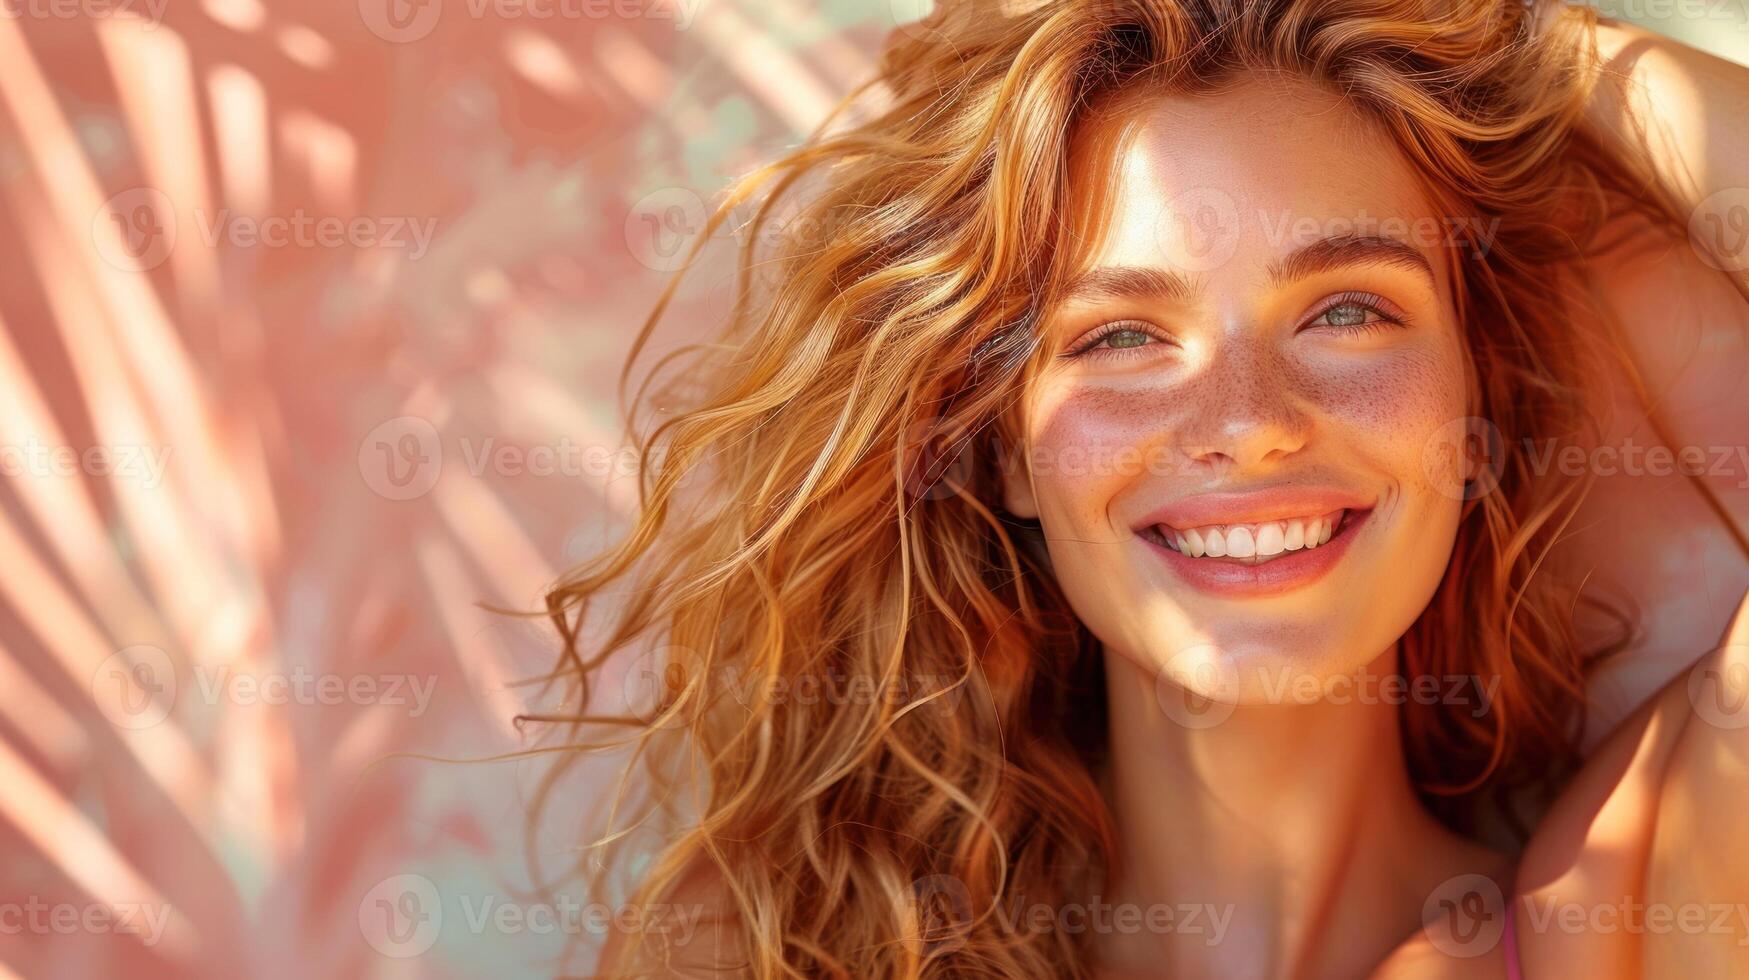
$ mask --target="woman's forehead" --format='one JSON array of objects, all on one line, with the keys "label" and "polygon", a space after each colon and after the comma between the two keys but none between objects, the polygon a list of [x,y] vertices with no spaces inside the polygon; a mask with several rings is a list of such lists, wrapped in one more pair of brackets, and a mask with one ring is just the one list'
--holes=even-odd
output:
[{"label": "woman's forehead", "polygon": [[1080,218],[1080,239],[1092,265],[1167,265],[1193,273],[1209,273],[1235,259],[1273,260],[1315,240],[1336,236],[1370,236],[1409,241],[1434,260],[1453,231],[1453,218],[1436,212],[1422,189],[1425,185],[1382,126],[1344,98],[1314,83],[1288,76],[1250,76],[1210,92],[1124,97],[1094,108],[1077,132],[1070,162],[1071,207]]}]

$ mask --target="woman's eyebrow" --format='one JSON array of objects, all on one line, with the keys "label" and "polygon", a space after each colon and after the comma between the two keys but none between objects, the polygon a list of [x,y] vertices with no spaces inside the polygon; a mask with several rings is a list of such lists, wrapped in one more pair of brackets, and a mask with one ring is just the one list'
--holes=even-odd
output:
[{"label": "woman's eyebrow", "polygon": [[1389,265],[1424,274],[1430,285],[1436,285],[1434,270],[1430,262],[1418,249],[1406,242],[1390,237],[1352,235],[1339,235],[1322,238],[1301,247],[1269,268],[1269,274],[1272,285],[1279,288],[1297,280],[1343,267],[1361,265]]},{"label": "woman's eyebrow", "polygon": [[1095,303],[1115,299],[1156,299],[1177,300],[1189,298],[1196,288],[1180,274],[1161,268],[1137,266],[1107,266],[1088,271],[1072,279],[1063,293],[1065,302]]},{"label": "woman's eyebrow", "polygon": [[[1379,236],[1337,235],[1310,242],[1272,265],[1268,271],[1272,286],[1279,288],[1297,280],[1342,267],[1365,265],[1390,265],[1423,274],[1431,285],[1437,284],[1432,264],[1416,247],[1398,239]],[[1166,268],[1146,266],[1105,266],[1088,271],[1071,280],[1064,292],[1064,301],[1090,304],[1117,299],[1183,300],[1192,296],[1198,288],[1183,276]]]}]

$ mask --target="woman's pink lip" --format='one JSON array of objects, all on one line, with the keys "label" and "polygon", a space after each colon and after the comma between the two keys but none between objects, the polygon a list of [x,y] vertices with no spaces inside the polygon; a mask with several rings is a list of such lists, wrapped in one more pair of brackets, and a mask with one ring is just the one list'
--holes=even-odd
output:
[{"label": "woman's pink lip", "polygon": [[1285,485],[1279,487],[1204,493],[1178,499],[1146,515],[1133,529],[1139,531],[1145,528],[1162,524],[1182,530],[1213,525],[1258,523],[1317,516],[1341,509],[1364,510],[1373,507],[1373,501],[1353,491],[1340,488],[1299,485]]},{"label": "woman's pink lip", "polygon": [[1248,564],[1220,559],[1194,558],[1138,535],[1143,544],[1164,559],[1169,567],[1186,583],[1204,592],[1226,597],[1258,597],[1279,594],[1308,585],[1325,575],[1340,561],[1371,515],[1371,510],[1350,514],[1346,524],[1328,542],[1315,548],[1299,550],[1263,563]]}]

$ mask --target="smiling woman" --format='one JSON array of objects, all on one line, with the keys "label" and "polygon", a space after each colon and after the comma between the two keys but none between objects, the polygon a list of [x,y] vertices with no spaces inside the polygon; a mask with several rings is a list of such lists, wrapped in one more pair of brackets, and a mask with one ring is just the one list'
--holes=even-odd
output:
[{"label": "smiling woman", "polygon": [[[1745,74],[1598,23],[1592,13],[1492,1],[1094,0],[952,4],[895,36],[861,114],[737,186],[716,220],[755,198],[763,226],[805,177],[822,178],[796,223],[819,232],[762,255],[749,243],[729,331],[691,366],[707,384],[692,403],[659,405],[641,515],[624,544],[571,575],[548,599],[581,705],[613,656],[655,644],[659,696],[641,715],[567,719],[575,749],[632,744],[650,765],[588,854],[604,891],[630,872],[637,903],[704,906],[711,927],[690,938],[623,936],[603,952],[603,975],[906,976],[1550,976],[1582,962],[1588,975],[1690,975],[1702,966],[1748,970],[1744,928],[1662,932],[1598,910],[1729,908],[1749,857],[1716,815],[1746,800],[1748,624],[1726,627],[1749,579],[1741,553],[1709,568],[1719,600],[1657,643],[1684,643],[1695,672],[1667,687],[1586,757],[1587,680],[1608,655],[1645,644],[1631,608],[1596,587],[1612,577],[1646,606],[1661,596],[1631,569],[1637,525],[1584,535],[1593,475],[1552,472],[1520,447],[1592,450],[1616,437],[1625,404],[1670,448],[1699,432],[1742,432],[1738,401],[1702,398],[1740,384],[1749,304],[1730,249],[1685,234],[1729,202],[1730,171],[1680,127],[1662,126],[1600,66],[1693,71],[1720,101],[1745,99]],[[1697,476],[1657,500],[1715,541],[1742,546],[1743,498]],[[1645,355],[1661,338],[1712,352],[1703,377],[1683,358]],[[609,594],[625,604],[608,631],[585,630],[584,611]],[[1643,317],[1659,279],[1693,302]],[[662,848],[639,854],[627,831],[654,823],[669,831]],[[1701,857],[1672,848],[1672,827],[1689,834]]]}]

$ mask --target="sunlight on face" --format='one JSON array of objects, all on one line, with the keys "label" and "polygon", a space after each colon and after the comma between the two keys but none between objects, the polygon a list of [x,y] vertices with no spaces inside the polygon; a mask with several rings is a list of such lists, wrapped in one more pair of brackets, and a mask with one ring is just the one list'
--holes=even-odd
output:
[{"label": "sunlight on face", "polygon": [[[1159,97],[1126,116],[1092,120],[1080,134],[1071,176],[1086,209],[1105,209],[1109,220],[1074,293],[1042,325],[1053,355],[1026,408],[1027,467],[1006,482],[1006,506],[1041,522],[1057,578],[1080,618],[1108,648],[1203,694],[1238,701],[1266,700],[1267,685],[1286,678],[1353,673],[1389,649],[1425,607],[1444,573],[1462,502],[1428,465],[1429,452],[1466,413],[1464,360],[1445,255],[1452,223],[1432,210],[1393,143],[1341,99],[1308,83],[1253,78],[1211,95]],[[1114,194],[1101,202],[1086,190],[1095,145],[1118,152]]]}]

